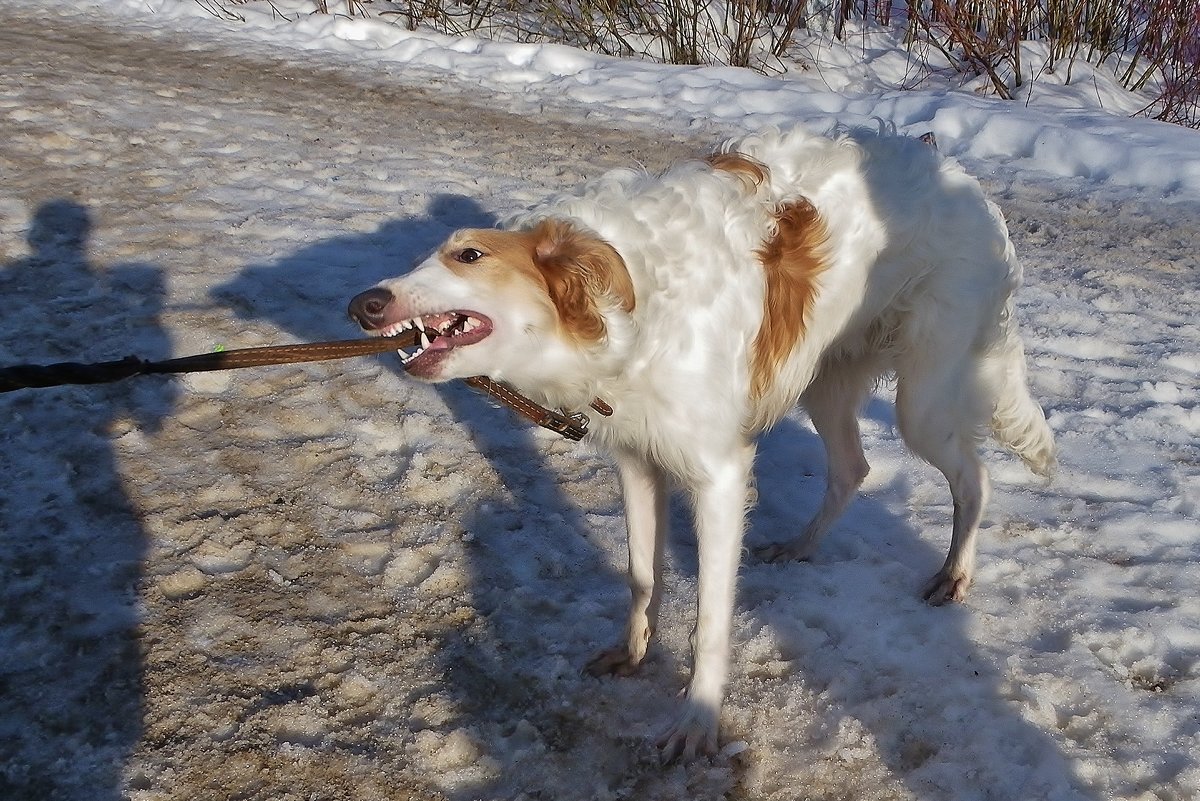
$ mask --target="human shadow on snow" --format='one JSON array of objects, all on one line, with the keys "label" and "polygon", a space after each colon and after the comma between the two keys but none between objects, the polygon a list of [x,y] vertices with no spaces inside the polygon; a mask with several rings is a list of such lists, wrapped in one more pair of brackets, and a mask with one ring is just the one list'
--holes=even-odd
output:
[{"label": "human shadow on snow", "polygon": [[[577,675],[590,652],[612,643],[621,633],[627,603],[623,574],[610,568],[589,540],[591,525],[548,461],[548,450],[522,421],[456,382],[435,389],[497,475],[507,493],[484,499],[460,520],[476,544],[466,549],[473,606],[480,624],[440,642],[441,672],[459,715],[441,731],[468,728],[485,758],[504,768],[498,781],[460,785],[453,798],[497,798],[527,792],[567,799],[651,792],[681,781],[654,763],[641,733],[663,726],[691,655],[655,645],[640,677],[599,681]],[[839,720],[852,716],[871,735],[881,762],[919,798],[942,798],[970,772],[1001,777],[1029,769],[1057,788],[1070,780],[1050,737],[1028,724],[1000,693],[1000,677],[968,632],[969,612],[961,608],[931,609],[916,598],[920,583],[937,569],[944,555],[891,510],[908,505],[908,483],[902,475],[883,488],[857,497],[810,564],[765,565],[746,557],[737,612],[760,631],[769,629],[782,658],[795,669],[777,682],[798,682],[822,699],[806,730],[785,732],[788,748],[802,763],[814,758],[805,738],[828,745],[837,733]],[[494,225],[495,216],[471,199],[448,195],[432,199],[426,214],[388,222],[374,232],[325,240],[270,265],[249,266],[214,295],[247,318],[268,320],[302,340],[341,338],[355,331],[343,314],[348,298],[378,281],[404,272],[457,227]],[[755,472],[760,506],[750,515],[748,545],[791,537],[817,508],[824,485],[824,448],[808,427],[788,420],[762,438]],[[696,555],[687,509],[677,500],[672,504],[671,570],[694,576]],[[684,782],[696,797],[718,796],[740,781],[735,763],[725,760],[730,769],[718,788],[709,774],[689,772]],[[952,745],[977,739],[981,731],[997,733],[986,765],[956,763]],[[970,708],[931,712],[948,680],[960,679],[971,673],[971,689],[956,697]],[[668,596],[661,626],[691,628],[694,608]],[[513,565],[500,558],[502,541],[525,540],[538,553]],[[865,414],[887,425],[894,423],[890,404],[872,399]],[[543,668],[532,668],[527,648],[545,649]],[[734,645],[733,676],[745,671],[741,645]],[[760,734],[734,725],[723,732],[725,738]],[[786,757],[750,755],[784,770]],[[567,609],[586,612],[573,626],[561,618]],[[378,414],[404,414],[382,401]],[[948,540],[949,511],[937,540]],[[613,730],[598,729],[597,720],[615,721]],[[621,512],[614,485],[612,515]],[[843,790],[860,780],[846,774]],[[982,785],[976,798],[993,798]],[[570,631],[573,642],[556,642]]]},{"label": "human shadow on snow", "polygon": [[[0,396],[0,573],[4,603],[0,613],[0,797],[15,800],[51,799],[113,801],[126,797],[121,770],[142,735],[143,679],[135,605],[148,537],[125,490],[112,438],[132,426],[153,432],[175,403],[175,388],[170,382],[150,380],[113,385],[20,390]],[[6,263],[0,271],[4,312],[0,320],[0,353],[5,361],[28,363],[105,360],[127,354],[134,331],[138,348],[163,357],[171,350],[158,319],[164,296],[163,276],[155,265],[129,264],[100,267],[88,258],[91,212],[73,200],[54,200],[37,208],[27,234],[31,255]]]}]

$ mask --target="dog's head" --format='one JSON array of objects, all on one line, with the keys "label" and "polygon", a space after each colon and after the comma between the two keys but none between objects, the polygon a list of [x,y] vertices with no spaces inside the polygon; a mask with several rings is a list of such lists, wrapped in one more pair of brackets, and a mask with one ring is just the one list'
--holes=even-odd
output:
[{"label": "dog's head", "polygon": [[399,352],[409,374],[433,382],[484,374],[529,390],[561,378],[558,373],[579,371],[580,360],[604,348],[615,318],[633,311],[635,294],[625,263],[615,249],[593,233],[573,223],[548,218],[525,230],[466,229],[455,232],[428,258],[407,275],[385,281],[352,299],[348,314],[370,335],[391,335],[415,326],[426,334],[415,352]]}]

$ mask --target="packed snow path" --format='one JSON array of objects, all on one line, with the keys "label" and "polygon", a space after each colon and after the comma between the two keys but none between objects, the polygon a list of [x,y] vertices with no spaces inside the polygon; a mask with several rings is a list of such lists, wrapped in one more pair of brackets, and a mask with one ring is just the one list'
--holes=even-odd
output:
[{"label": "packed snow path", "polygon": [[[1198,207],[973,164],[1007,214],[1029,275],[1020,303],[1035,387],[1060,438],[1062,471],[1046,488],[1005,455],[991,454],[996,483],[974,593],[965,607],[927,609],[915,596],[948,541],[950,500],[941,478],[901,452],[887,399],[871,402],[863,422],[873,474],[812,565],[744,565],[722,757],[663,769],[646,741],[664,722],[685,674],[696,566],[687,521],[677,508],[661,640],[639,678],[599,681],[578,675],[589,655],[618,636],[624,615],[622,514],[613,469],[593,452],[528,428],[460,385],[432,388],[406,381],[385,358],[0,396],[0,797],[7,799],[713,799],[1188,799],[1200,792],[1200,620],[1197,521],[1200,498]],[[71,27],[16,11],[0,27],[4,80],[0,84],[0,363],[153,356],[353,335],[341,312],[351,294],[400,269],[457,225],[487,223],[553,189],[617,165],[661,166],[720,138],[580,124],[578,110],[517,117],[455,86],[391,86],[345,66],[251,59],[201,42]],[[821,496],[822,450],[799,416],[763,440],[751,544],[794,530]]]}]

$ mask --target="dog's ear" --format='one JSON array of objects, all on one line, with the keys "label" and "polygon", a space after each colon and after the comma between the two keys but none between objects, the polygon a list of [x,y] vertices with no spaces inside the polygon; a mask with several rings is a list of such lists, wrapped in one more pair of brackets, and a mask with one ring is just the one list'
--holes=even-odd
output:
[{"label": "dog's ear", "polygon": [[605,334],[605,325],[597,300],[606,295],[627,312],[633,310],[635,302],[633,286],[624,261],[613,247],[595,235],[562,220],[548,219],[540,222],[532,231],[534,263],[545,279],[550,297],[556,308],[565,329],[579,340],[597,341]]}]

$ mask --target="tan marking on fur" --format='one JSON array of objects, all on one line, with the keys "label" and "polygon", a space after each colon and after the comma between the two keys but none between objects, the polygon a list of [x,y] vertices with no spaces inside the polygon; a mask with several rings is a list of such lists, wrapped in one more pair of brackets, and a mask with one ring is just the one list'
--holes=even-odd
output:
[{"label": "tan marking on fur", "polygon": [[763,164],[754,159],[736,152],[728,153],[715,153],[708,157],[707,163],[715,169],[731,173],[741,179],[749,191],[755,191],[769,177],[769,169]]},{"label": "tan marking on fur", "polygon": [[[533,285],[554,309],[559,324],[564,333],[580,342],[597,341],[605,335],[605,326],[597,299],[608,293],[624,311],[632,311],[635,303],[633,285],[623,259],[610,245],[564,221],[548,219],[525,231],[505,231],[486,229],[457,231],[440,250],[441,258],[446,267],[462,277],[490,285],[490,291],[502,294],[512,288],[505,286],[516,276]],[[478,249],[484,256],[471,264],[458,261],[455,255],[467,248]]]},{"label": "tan marking on fur", "polygon": [[[544,288],[544,284],[532,261],[533,240],[529,233],[524,231],[505,231],[494,229],[463,229],[454,233],[442,247],[439,254],[444,265],[459,276],[472,281],[481,281],[492,284],[510,279],[514,272]],[[475,262],[466,263],[458,260],[456,255],[467,249],[475,249],[485,254]]]},{"label": "tan marking on fur", "polygon": [[615,299],[624,311],[631,312],[636,305],[633,284],[623,259],[611,245],[594,235],[580,230],[568,222],[548,218],[540,222],[531,232],[535,241],[534,262],[544,277],[551,299],[557,307],[564,330],[579,341],[597,341],[603,337],[606,329],[597,301],[605,293]]},{"label": "tan marking on fur", "polygon": [[821,250],[828,237],[827,229],[816,208],[804,198],[781,206],[776,212],[777,230],[773,237],[759,249],[758,254],[764,269],[766,288],[762,323],[754,344],[751,368],[753,398],[761,398],[769,389],[774,377],[803,335],[816,292],[815,278],[826,268]]}]

